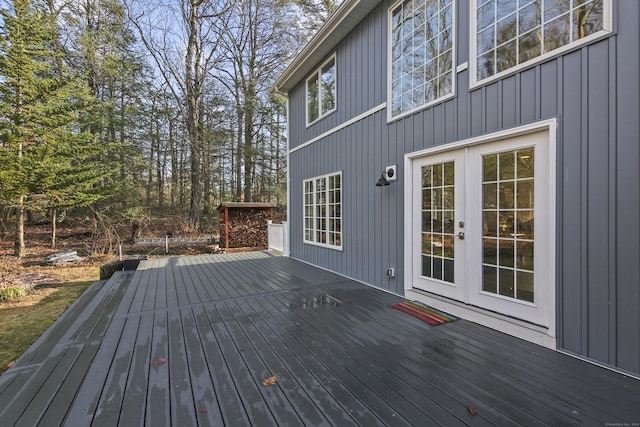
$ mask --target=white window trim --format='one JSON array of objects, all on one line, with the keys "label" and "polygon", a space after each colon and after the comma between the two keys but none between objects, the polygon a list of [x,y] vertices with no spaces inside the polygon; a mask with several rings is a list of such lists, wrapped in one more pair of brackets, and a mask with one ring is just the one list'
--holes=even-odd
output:
[{"label": "white window trim", "polygon": [[469,88],[473,89],[514,74],[555,57],[556,57],[610,35],[613,30],[612,15],[612,0],[603,0],[603,29],[595,33],[556,49],[531,59],[525,62],[481,80],[477,80],[477,8],[478,0],[471,0],[470,5],[470,18],[469,65]]},{"label": "white window trim", "polygon": [[[316,123],[331,114],[337,110],[338,75],[337,68],[337,56],[335,52],[318,67],[318,68],[313,71],[305,81],[305,114],[306,128]],[[322,68],[333,60],[334,61],[335,73],[335,85],[336,89],[335,104],[334,108],[325,112],[323,115],[322,111],[322,96],[321,92],[322,88],[321,81],[322,83]],[[308,84],[310,80],[316,76],[318,79],[318,113],[319,115],[317,119],[313,121],[309,122]]]},{"label": "white window trim", "polygon": [[[342,220],[343,216],[342,214],[343,210],[343,176],[342,171],[339,171],[304,179],[302,187],[303,198],[302,202],[303,206],[302,229],[303,243],[307,244],[341,251],[343,247],[342,245],[344,237],[344,224]],[[315,211],[316,205],[315,201],[316,187],[315,181],[319,179],[327,179],[327,192],[328,190],[328,178],[332,176],[340,176],[340,222],[341,226],[340,233],[340,245],[332,245],[325,243],[318,242],[306,239],[305,219],[306,215],[305,209],[306,205],[305,196],[305,184],[311,180],[314,184],[314,205],[313,203],[314,211],[314,226],[313,231],[315,234],[316,230],[315,226],[316,220]],[[329,212],[328,206],[329,202],[328,196],[326,199],[326,212]],[[328,234],[328,230],[324,231]],[[328,223],[328,217],[326,217]]]},{"label": "white window trim", "polygon": [[419,106],[396,116],[392,116],[392,24],[392,11],[401,4],[405,0],[399,0],[388,9],[387,15],[387,96],[387,124],[391,123],[425,109],[444,102],[456,96],[456,88],[457,74],[456,70],[457,34],[457,0],[452,0],[452,68],[451,72],[452,76],[452,88],[451,93]]}]

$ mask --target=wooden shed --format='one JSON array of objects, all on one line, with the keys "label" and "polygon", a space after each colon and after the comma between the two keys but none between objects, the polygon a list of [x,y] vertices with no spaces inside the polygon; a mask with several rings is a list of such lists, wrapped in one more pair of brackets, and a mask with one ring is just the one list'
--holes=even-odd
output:
[{"label": "wooden shed", "polygon": [[273,209],[276,205],[272,203],[242,202],[223,202],[217,209],[219,213],[220,228],[220,247],[225,250],[242,248],[265,249],[268,247],[268,232],[267,221],[273,219]]}]

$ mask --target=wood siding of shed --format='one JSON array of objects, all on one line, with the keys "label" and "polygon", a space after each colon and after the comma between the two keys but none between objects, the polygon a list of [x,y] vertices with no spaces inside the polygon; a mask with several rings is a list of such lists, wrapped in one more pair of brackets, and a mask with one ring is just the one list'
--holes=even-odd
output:
[{"label": "wood siding of shed", "polygon": [[[469,90],[469,70],[458,73],[455,98],[388,124],[384,109],[290,155],[291,256],[396,293],[403,294],[403,234],[405,213],[403,207],[403,154],[550,118],[557,118],[557,294],[558,348],[640,374],[640,32],[640,3],[635,0],[613,1],[614,32],[610,36],[481,87]],[[387,12],[392,3],[383,1],[337,48],[338,111],[307,128],[304,119],[304,81],[290,92],[290,148],[296,147],[386,101],[387,55]],[[343,170],[343,252],[302,243],[302,179]],[[456,62],[460,65],[468,60],[469,0],[457,1]],[[385,165],[398,164],[399,181],[387,187],[377,189],[374,185]],[[396,267],[396,278],[385,277],[386,267]]]}]

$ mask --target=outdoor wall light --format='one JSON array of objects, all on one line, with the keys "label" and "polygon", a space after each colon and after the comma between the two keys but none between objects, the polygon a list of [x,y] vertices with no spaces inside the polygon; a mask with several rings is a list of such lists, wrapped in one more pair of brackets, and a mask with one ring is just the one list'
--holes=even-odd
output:
[{"label": "outdoor wall light", "polygon": [[392,182],[397,181],[396,170],[396,164],[391,166],[387,166],[376,183],[375,186],[387,186]]},{"label": "outdoor wall light", "polygon": [[390,183],[385,177],[385,173],[383,172],[378,180],[375,185],[379,187],[380,186],[386,186],[390,185]]}]

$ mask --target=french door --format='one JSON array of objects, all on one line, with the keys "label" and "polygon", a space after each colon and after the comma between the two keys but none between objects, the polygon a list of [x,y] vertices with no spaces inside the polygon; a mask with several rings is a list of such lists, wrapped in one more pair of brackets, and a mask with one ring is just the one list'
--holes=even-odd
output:
[{"label": "french door", "polygon": [[551,201],[555,194],[549,179],[548,132],[545,131],[463,148],[415,159],[412,164],[412,286],[454,300],[543,326],[549,326],[552,296],[555,280],[550,265],[556,261],[548,257],[554,242],[554,231],[549,220]]}]

